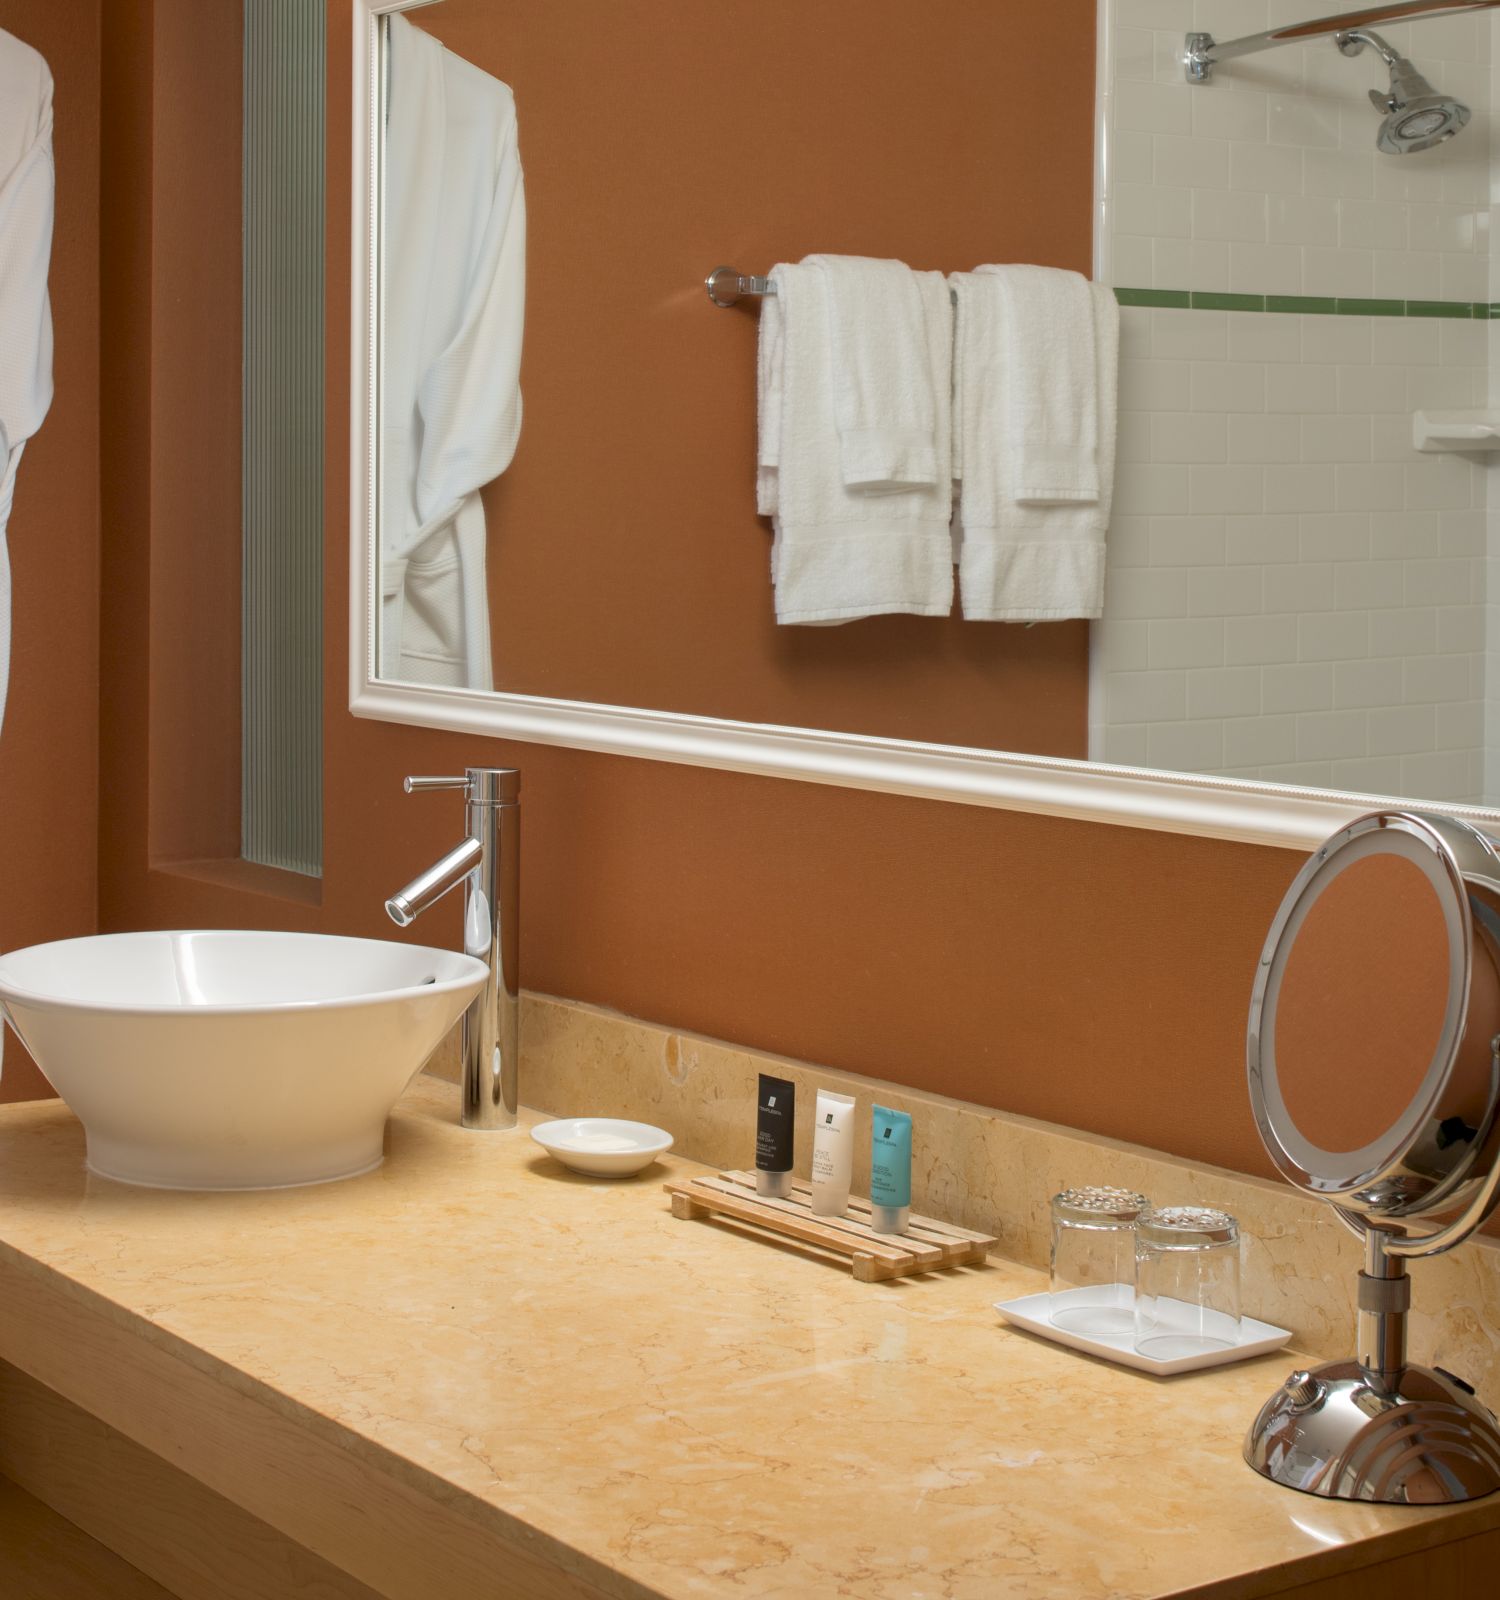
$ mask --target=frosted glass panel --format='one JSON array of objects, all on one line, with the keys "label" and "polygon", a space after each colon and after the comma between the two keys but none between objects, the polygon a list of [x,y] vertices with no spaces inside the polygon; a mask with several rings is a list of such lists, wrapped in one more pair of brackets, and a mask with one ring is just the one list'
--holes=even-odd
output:
[{"label": "frosted glass panel", "polygon": [[323,0],[244,0],[243,313],[243,749],[242,854],[247,860],[317,876],[322,864],[322,586],[326,14]]}]

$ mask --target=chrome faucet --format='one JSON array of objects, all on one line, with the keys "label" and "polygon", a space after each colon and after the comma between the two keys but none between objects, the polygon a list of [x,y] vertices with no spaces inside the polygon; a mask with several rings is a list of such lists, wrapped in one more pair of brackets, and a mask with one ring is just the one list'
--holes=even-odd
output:
[{"label": "chrome faucet", "polygon": [[486,962],[491,979],[465,1012],[462,1024],[462,1126],[487,1130],[514,1129],[518,1113],[519,984],[519,772],[514,769],[467,768],[465,777],[406,777],[405,792],[461,788],[466,794],[466,838],[387,901],[386,910],[397,926],[406,927],[461,882],[465,885],[463,943],[466,953]]}]

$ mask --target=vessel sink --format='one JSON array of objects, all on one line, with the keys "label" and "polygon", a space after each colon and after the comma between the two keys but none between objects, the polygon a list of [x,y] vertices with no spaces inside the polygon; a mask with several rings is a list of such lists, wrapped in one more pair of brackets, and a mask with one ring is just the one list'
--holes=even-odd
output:
[{"label": "vessel sink", "polygon": [[488,978],[485,964],[462,953],[376,940],[279,932],[195,931],[99,935],[34,946],[0,956],[0,1008],[56,1091],[84,1124],[89,1169],[122,1182],[165,1188],[215,1190],[285,1187],[352,1177],[381,1163],[385,1121],[395,1101]]}]

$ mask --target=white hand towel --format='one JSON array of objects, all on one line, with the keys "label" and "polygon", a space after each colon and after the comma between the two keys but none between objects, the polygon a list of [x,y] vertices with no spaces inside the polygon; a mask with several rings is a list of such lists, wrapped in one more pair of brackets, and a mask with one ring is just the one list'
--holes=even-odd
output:
[{"label": "white hand towel", "polygon": [[[953,597],[949,405],[936,406],[934,427],[936,483],[872,495],[852,489],[844,482],[834,391],[827,273],[807,263],[773,268],[776,297],[761,308],[776,319],[769,330],[762,324],[759,502],[774,513],[772,569],[778,623],[836,623],[884,613],[949,614]],[[921,303],[926,382],[945,401],[950,391],[952,313],[945,282],[939,273],[915,275]]]},{"label": "white hand towel", "polygon": [[778,297],[772,294],[762,297],[759,320],[757,356],[757,397],[758,445],[756,498],[758,515],[772,517],[777,514],[781,427],[783,356],[783,320]]},{"label": "white hand towel", "polygon": [[874,492],[898,491],[914,485],[935,486],[938,478],[937,424],[938,402],[931,379],[923,298],[916,274],[901,261],[849,256],[813,255],[803,260],[827,276],[834,402],[843,482],[848,488]]},{"label": "white hand towel", "polygon": [[980,266],[977,273],[997,280],[1001,293],[1002,340],[1007,353],[1004,377],[1008,419],[1006,480],[1013,499],[1024,504],[1055,504],[1099,500],[1098,437],[1098,356],[1090,300],[1090,283],[1077,273],[1025,264]]},{"label": "white hand towel", "polygon": [[1099,617],[1103,612],[1104,541],[1109,521],[1114,475],[1119,329],[1118,308],[1112,289],[1090,284],[1088,301],[1097,368],[1093,392],[1096,411],[1098,499],[1040,506],[1017,502],[1011,442],[1015,436],[1007,371],[1010,360],[1003,288],[997,276],[981,272],[951,276],[957,300],[954,415],[961,486],[954,522],[964,617],[971,620],[1028,621]]}]

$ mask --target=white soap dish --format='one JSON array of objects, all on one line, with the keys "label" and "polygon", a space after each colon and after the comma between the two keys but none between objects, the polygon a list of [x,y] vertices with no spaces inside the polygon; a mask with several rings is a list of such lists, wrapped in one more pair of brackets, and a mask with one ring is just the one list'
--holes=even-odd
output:
[{"label": "white soap dish", "polygon": [[672,1148],[674,1137],[661,1128],[640,1122],[608,1118],[575,1118],[547,1121],[532,1128],[530,1137],[569,1169],[585,1175],[614,1177],[635,1175]]},{"label": "white soap dish", "polygon": [[1280,1349],[1291,1340],[1291,1331],[1242,1316],[1240,1341],[1237,1345],[1205,1350],[1166,1359],[1148,1356],[1135,1351],[1132,1333],[1115,1336],[1085,1334],[1054,1325],[1050,1320],[1051,1296],[1044,1292],[996,1303],[994,1308],[1007,1323],[1071,1348],[1157,1376],[1165,1376],[1233,1363]]}]

